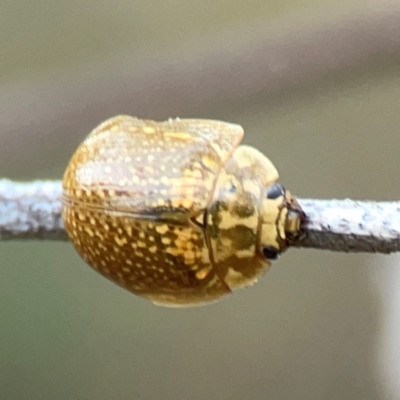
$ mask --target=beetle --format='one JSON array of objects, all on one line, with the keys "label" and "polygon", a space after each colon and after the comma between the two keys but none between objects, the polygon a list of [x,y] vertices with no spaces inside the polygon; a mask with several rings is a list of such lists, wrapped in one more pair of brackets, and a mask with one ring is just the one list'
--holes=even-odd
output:
[{"label": "beetle", "polygon": [[63,178],[62,214],[66,230],[76,250],[91,267],[107,278],[126,289],[159,305],[181,307],[213,302],[237,289],[254,284],[280,254],[302,237],[301,226],[303,214],[297,202],[277,181],[278,173],[271,161],[255,148],[240,144],[245,133],[240,125],[212,120],[190,119],[174,119],[158,122],[121,115],[107,120],[94,129],[78,148],[68,165]]}]

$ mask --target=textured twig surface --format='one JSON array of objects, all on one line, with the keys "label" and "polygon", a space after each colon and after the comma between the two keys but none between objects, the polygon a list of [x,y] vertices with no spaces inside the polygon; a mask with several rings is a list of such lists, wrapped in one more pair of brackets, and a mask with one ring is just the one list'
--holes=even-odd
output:
[{"label": "textured twig surface", "polygon": [[52,240],[68,240],[61,217],[61,181],[37,181],[25,183],[19,183],[4,179],[0,181],[0,240],[19,240],[23,239]]},{"label": "textured twig surface", "polygon": [[[380,202],[341,200],[326,200],[298,199],[307,217],[304,227],[306,237],[297,247],[303,247],[345,252],[371,252],[388,253],[400,251],[400,202]],[[61,217],[61,181],[38,181],[26,183],[18,183],[7,180],[0,180],[0,240],[16,240],[27,239],[68,241]]]},{"label": "textured twig surface", "polygon": [[345,252],[371,252],[388,253],[400,251],[400,202],[382,202],[343,200],[326,200],[298,199],[307,217],[307,221],[304,227],[307,237],[300,243],[299,247],[317,248]]}]

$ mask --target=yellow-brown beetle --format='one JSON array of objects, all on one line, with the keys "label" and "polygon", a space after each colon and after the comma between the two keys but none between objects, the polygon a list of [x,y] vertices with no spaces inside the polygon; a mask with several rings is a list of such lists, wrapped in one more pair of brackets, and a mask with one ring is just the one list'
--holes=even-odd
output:
[{"label": "yellow-brown beetle", "polygon": [[294,199],[276,181],[279,175],[272,163],[256,149],[246,146],[239,146],[244,134],[241,126],[218,121],[189,119],[173,119],[163,122],[137,119],[129,116],[117,116],[106,121],[96,128],[79,147],[67,167],[63,181],[63,216],[65,227],[76,249],[85,261],[101,274],[124,288],[157,304],[169,306],[188,306],[214,301],[235,289],[251,285],[270,267],[270,259],[274,259],[291,243],[300,239],[302,212]]}]

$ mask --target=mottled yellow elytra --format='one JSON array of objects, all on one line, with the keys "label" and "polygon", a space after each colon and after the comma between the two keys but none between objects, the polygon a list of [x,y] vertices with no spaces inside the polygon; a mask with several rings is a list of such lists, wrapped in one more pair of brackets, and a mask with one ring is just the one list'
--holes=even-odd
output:
[{"label": "mottled yellow elytra", "polygon": [[294,198],[280,185],[275,183],[278,178],[278,172],[270,161],[256,149],[240,144],[244,134],[241,126],[220,121],[193,119],[173,119],[163,122],[144,120],[122,115],[109,119],[97,127],[76,150],[65,172],[63,180],[63,217],[66,230],[76,250],[89,265],[101,274],[124,288],[157,304],[168,306],[190,306],[214,301],[236,289],[252,285],[270,267],[270,260],[275,258],[291,244],[300,240],[302,212]]}]

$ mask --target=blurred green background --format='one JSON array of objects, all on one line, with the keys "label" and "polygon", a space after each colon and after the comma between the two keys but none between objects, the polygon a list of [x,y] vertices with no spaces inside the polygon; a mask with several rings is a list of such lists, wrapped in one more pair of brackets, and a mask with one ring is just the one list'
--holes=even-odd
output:
[{"label": "blurred green background", "polygon": [[[173,310],[157,307],[122,290],[99,276],[83,263],[68,243],[1,243],[0,248],[0,319],[2,330],[0,345],[0,398],[5,400],[46,399],[66,400],[145,399],[359,399],[398,398],[386,377],[382,335],[388,322],[386,286],[399,263],[395,256],[349,255],[318,251],[293,249],[283,256],[254,288],[240,291],[220,303],[202,308]],[[270,157],[280,172],[282,183],[299,197],[369,199],[373,200],[400,199],[397,175],[400,146],[400,66],[389,60],[356,74],[353,70],[320,80],[313,85],[301,86],[270,95],[235,101],[212,109],[189,108],[188,115],[181,116],[217,118],[242,124],[246,132],[245,142],[257,147]],[[0,2],[0,91],[62,74],[66,71],[79,75],[80,66],[110,58],[116,51],[141,52],[173,49],[180,42],[224,29],[233,30],[264,18],[266,23],[328,4],[328,0],[243,1],[233,0],[117,1],[113,2],[82,0],[65,1]],[[61,155],[48,152],[31,157],[28,164],[18,155],[0,164],[0,176],[18,179],[60,178],[74,146],[65,131],[65,148]],[[344,1],[336,3],[338,8],[346,6]],[[81,139],[89,132],[82,129]]]}]

